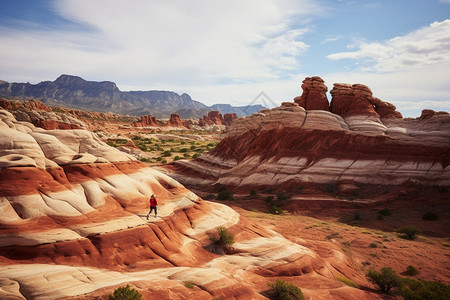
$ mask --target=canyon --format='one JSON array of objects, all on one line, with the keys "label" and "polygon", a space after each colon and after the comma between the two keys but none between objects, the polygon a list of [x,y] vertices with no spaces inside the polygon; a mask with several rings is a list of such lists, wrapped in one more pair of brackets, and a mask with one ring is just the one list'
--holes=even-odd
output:
[{"label": "canyon", "polygon": [[[151,115],[135,117],[50,107],[38,101],[18,102],[0,99],[0,276],[0,299],[105,299],[118,287],[128,284],[148,299],[270,299],[268,284],[280,278],[301,287],[306,299],[396,299],[379,291],[364,276],[368,269],[390,266],[400,274],[409,265],[416,265],[420,271],[419,278],[449,284],[448,233],[450,222],[450,117],[449,113],[424,110],[419,118],[403,118],[393,105],[373,96],[373,92],[366,85],[338,83],[333,85],[331,102],[327,98],[328,88],[319,76],[303,80],[301,95],[272,109],[265,109],[246,117],[212,111],[198,120],[188,120],[173,112],[168,120],[162,121]],[[200,148],[200,143],[219,142],[195,158],[172,160],[168,164],[139,161],[145,147],[155,146],[157,135],[159,146],[170,143],[173,152]],[[211,238],[222,225],[235,237],[231,250],[222,256],[208,251]],[[405,240],[394,233],[395,229],[411,222],[421,227],[423,234],[417,241]],[[146,218],[152,193],[158,198],[158,217]],[[425,211],[436,211],[440,216],[435,222],[420,218]],[[224,189],[234,196],[221,201],[218,196]],[[110,142],[123,139],[123,147],[110,146]],[[379,216],[382,208],[388,209],[393,216]],[[175,138],[183,138],[177,148],[171,141]]]}]

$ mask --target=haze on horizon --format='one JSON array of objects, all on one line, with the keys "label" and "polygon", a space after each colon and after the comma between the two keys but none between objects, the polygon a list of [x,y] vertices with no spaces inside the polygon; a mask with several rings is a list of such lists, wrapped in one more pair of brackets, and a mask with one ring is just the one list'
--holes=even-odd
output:
[{"label": "haze on horizon", "polygon": [[206,104],[227,103],[234,105],[248,105],[263,91],[276,104],[290,100],[301,94],[301,81],[307,76],[317,75],[323,78],[329,89],[337,82],[365,84],[372,89],[374,96],[394,104],[404,117],[417,117],[423,108],[450,111],[450,0],[399,0],[395,1],[307,0],[190,1],[102,0],[47,0],[42,1],[18,0],[4,2],[0,14],[0,79],[12,82],[36,82],[54,80],[61,74],[70,74],[94,81],[114,81],[121,90],[168,90],[190,94],[192,98]]}]

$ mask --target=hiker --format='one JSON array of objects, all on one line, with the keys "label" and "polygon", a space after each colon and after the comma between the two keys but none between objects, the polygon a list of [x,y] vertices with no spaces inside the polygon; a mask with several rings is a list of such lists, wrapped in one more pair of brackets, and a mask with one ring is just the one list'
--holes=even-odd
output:
[{"label": "hiker", "polygon": [[147,221],[149,218],[150,213],[154,210],[155,212],[155,219],[157,216],[157,200],[154,194],[152,194],[150,198],[150,210],[147,215]]}]

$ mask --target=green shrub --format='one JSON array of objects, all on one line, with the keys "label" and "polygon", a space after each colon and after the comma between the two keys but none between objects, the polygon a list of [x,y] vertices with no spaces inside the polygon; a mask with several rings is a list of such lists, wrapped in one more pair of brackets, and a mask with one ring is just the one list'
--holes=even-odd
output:
[{"label": "green shrub", "polygon": [[277,199],[280,203],[281,202],[288,200],[290,197],[291,196],[284,194],[286,193],[278,193],[277,195]]},{"label": "green shrub", "polygon": [[423,218],[424,220],[428,220],[433,221],[431,220],[436,220],[438,219],[438,215],[436,213],[432,212],[427,212],[423,214]]},{"label": "green shrub", "polygon": [[163,157],[167,157],[171,156],[171,151],[169,150],[165,150],[162,154]]},{"label": "green shrub", "polygon": [[248,195],[252,196],[255,196],[256,194],[256,192],[253,188],[251,191],[250,189],[250,194]]},{"label": "green shrub", "polygon": [[173,160],[174,161],[180,160],[182,158],[178,156],[175,156]]},{"label": "green shrub", "polygon": [[336,281],[337,280],[349,286],[353,287],[358,288],[358,285],[355,283],[350,279],[344,276],[340,277],[336,277]]},{"label": "green shrub", "polygon": [[403,237],[407,239],[413,240],[416,239],[417,235],[421,233],[421,230],[417,227],[413,225],[408,225],[396,230],[396,232],[402,236]]},{"label": "green shrub", "polygon": [[216,198],[218,200],[234,200],[233,194],[225,188],[226,189],[221,189],[218,194]]},{"label": "green shrub", "polygon": [[388,267],[384,267],[386,268],[381,268],[381,272],[376,271],[370,268],[366,275],[367,279],[371,282],[379,286],[382,291],[388,294],[390,290],[395,287],[399,287],[401,282],[401,279],[392,268]]},{"label": "green shrub", "polygon": [[109,299],[112,300],[138,300],[142,299],[142,295],[135,289],[134,288],[130,288],[128,283],[126,287],[120,287],[115,290],[112,295],[109,295]]},{"label": "green shrub", "polygon": [[404,297],[404,299],[409,300],[423,300],[421,299],[433,300],[450,299],[450,286],[442,283],[433,281],[417,280],[410,278],[403,278],[401,282],[401,286],[399,290],[400,295]]},{"label": "green shrub", "polygon": [[201,155],[198,153],[196,153],[192,155],[192,159],[193,157],[194,159],[199,157]]},{"label": "green shrub", "polygon": [[195,285],[191,282],[187,281],[185,281],[184,284],[185,287],[190,289],[194,288]]},{"label": "green shrub", "polygon": [[231,245],[235,244],[234,243],[234,235],[230,233],[229,233],[227,228],[223,226],[221,226],[216,228],[217,232],[217,235],[213,234],[208,234],[209,239],[210,243],[207,248],[211,252],[217,254],[225,254],[231,251]]},{"label": "green shrub", "polygon": [[292,284],[291,284],[279,279],[278,279],[273,283],[268,283],[269,288],[270,286],[270,290],[269,292],[274,299],[281,300],[303,300],[304,296],[300,288]]},{"label": "green shrub", "polygon": [[418,271],[414,266],[410,265],[408,267],[407,265],[406,272],[405,270],[404,275],[414,276],[420,273]]},{"label": "green shrub", "polygon": [[278,206],[274,204],[272,204],[269,209],[269,213],[278,215],[281,214],[282,214],[282,209]]}]

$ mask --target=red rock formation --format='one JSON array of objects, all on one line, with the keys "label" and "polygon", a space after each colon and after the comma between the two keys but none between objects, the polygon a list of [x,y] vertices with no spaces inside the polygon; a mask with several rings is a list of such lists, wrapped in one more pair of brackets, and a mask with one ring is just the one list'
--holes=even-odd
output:
[{"label": "red rock formation", "polygon": [[11,110],[12,108],[11,104],[8,100],[1,98],[0,99],[0,107],[5,108],[3,109]]},{"label": "red rock formation", "polygon": [[396,111],[396,107],[392,104],[381,100],[372,96],[372,91],[367,86],[360,84],[352,84],[354,85],[347,84],[335,83],[332,90],[330,92],[332,96],[330,107],[330,111],[343,117],[346,117],[360,115],[372,116],[384,118],[402,118],[401,113]]},{"label": "red rock formation", "polygon": [[219,111],[212,111],[208,112],[208,115],[204,116],[200,119],[199,120],[199,126],[203,126],[202,127],[210,125],[226,125],[226,123],[222,115]]},{"label": "red rock formation", "polygon": [[[0,298],[15,299],[54,299],[64,297],[93,298],[111,293],[117,286],[131,282],[139,282],[139,290],[149,298],[155,295],[173,299],[210,299],[217,296],[226,299],[260,299],[268,279],[281,276],[298,275],[317,277],[322,289],[337,290],[334,278],[335,274],[353,278],[359,276],[349,265],[349,261],[339,255],[326,255],[333,265],[323,259],[318,252],[287,240],[278,234],[247,221],[232,209],[222,204],[206,202],[166,175],[101,142],[96,135],[84,130],[39,130],[23,121],[18,122],[10,112],[0,110],[0,194],[1,200],[0,229]],[[225,226],[234,236],[235,243],[229,255],[215,255],[204,248],[209,242],[209,234],[216,233],[216,226]],[[158,217],[145,218],[149,207],[148,198],[155,193],[158,199]],[[196,286],[189,290],[182,282],[191,282]],[[41,288],[44,280],[47,288]],[[19,283],[27,289],[19,288]]]},{"label": "red rock formation", "polygon": [[140,116],[140,121],[132,124],[135,127],[156,127],[160,126],[159,121],[154,117],[150,115]]},{"label": "red rock formation", "polygon": [[32,122],[35,126],[40,127],[47,130],[60,129],[64,130],[71,129],[82,129],[84,128],[76,124],[73,124],[62,122],[55,120],[37,120]]},{"label": "red rock formation", "polygon": [[233,120],[237,118],[237,115],[234,113],[226,113],[224,116],[224,121],[225,125],[230,126]]},{"label": "red rock formation", "polygon": [[303,80],[302,88],[303,90],[302,96],[294,98],[294,102],[298,104],[307,110],[322,110],[329,111],[329,103],[327,98],[326,93],[328,89],[324,83],[323,79],[317,76],[307,77]]},{"label": "red rock formation", "polygon": [[167,124],[167,126],[174,127],[178,127],[182,128],[185,127],[183,123],[178,114],[174,113],[170,115],[170,118]]}]

